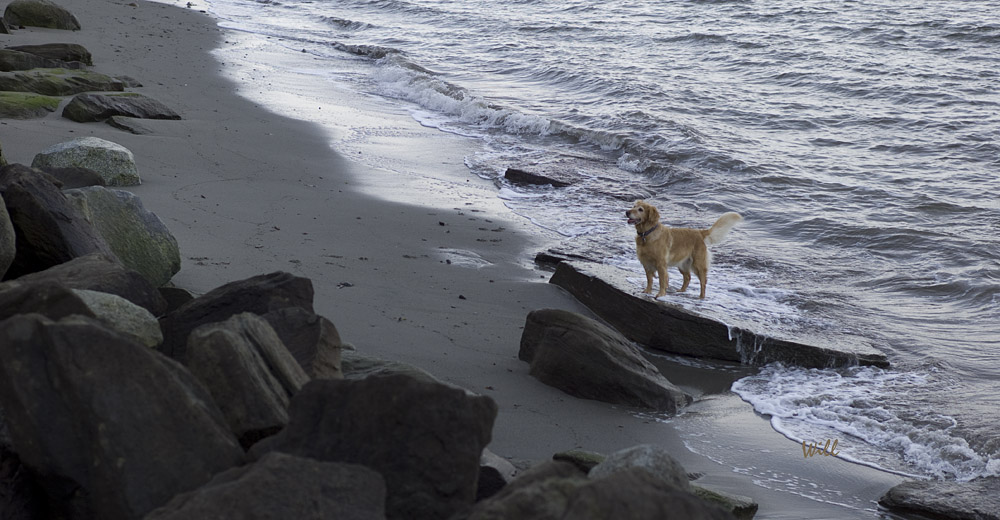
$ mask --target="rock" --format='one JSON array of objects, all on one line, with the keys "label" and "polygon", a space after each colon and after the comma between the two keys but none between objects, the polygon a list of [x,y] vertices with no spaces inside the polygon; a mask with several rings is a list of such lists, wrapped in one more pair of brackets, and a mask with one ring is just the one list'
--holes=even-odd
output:
[{"label": "rock", "polygon": [[807,344],[791,339],[756,333],[748,326],[727,325],[721,319],[668,302],[656,301],[638,293],[637,287],[626,279],[631,274],[616,267],[587,263],[562,261],[549,282],[564,288],[595,313],[629,339],[650,348],[685,355],[739,362],[750,365],[762,365],[773,361],[809,368],[820,368],[859,365],[890,366],[886,356],[862,340],[841,335],[831,341],[814,334]]},{"label": "rock", "polygon": [[[0,437],[0,516],[5,520],[32,520],[45,518],[44,499],[29,474],[29,470],[21,464],[19,457],[10,449],[9,445],[5,445]],[[0,416],[0,429],[2,429],[2,416]]]},{"label": "rock", "polygon": [[44,117],[50,113],[54,112],[60,102],[60,98],[56,97],[24,92],[0,92],[0,118],[17,119],[31,119]]},{"label": "rock", "polygon": [[0,34],[11,34],[11,28],[7,21],[1,16],[0,17]]},{"label": "rock", "polygon": [[577,397],[631,406],[644,407],[674,413],[689,402],[689,397],[660,374],[658,369],[646,360],[638,349],[613,329],[581,315],[558,309],[535,310],[528,315],[521,339],[519,358],[531,364],[530,373],[540,381]]},{"label": "rock", "polygon": [[120,265],[114,257],[98,254],[82,256],[42,271],[23,276],[14,281],[5,282],[2,286],[49,282],[57,283],[73,289],[85,289],[117,295],[149,311],[154,316],[161,316],[166,311],[166,302],[156,289],[141,275]]},{"label": "rock", "polygon": [[936,481],[906,481],[892,488],[879,499],[879,504],[897,513],[919,515],[923,518],[966,520],[1000,520],[1000,477],[989,477],[966,482]]},{"label": "rock", "polygon": [[60,190],[44,176],[32,169],[18,163],[0,168],[0,193],[6,205],[16,236],[17,245],[15,258],[5,275],[8,279],[43,270],[86,254],[99,253],[114,257],[109,246],[94,228],[66,198]]},{"label": "rock", "polygon": [[48,0],[14,0],[6,7],[3,17],[9,23],[13,25],[41,27],[53,29],[68,30],[81,30],[81,25],[74,15],[60,6]]},{"label": "rock", "polygon": [[262,316],[270,325],[298,363],[312,379],[342,379],[341,359],[342,341],[334,324],[325,318],[298,307],[289,307],[269,312]]},{"label": "rock", "polygon": [[141,119],[156,119],[179,120],[181,116],[158,101],[141,94],[131,92],[119,94],[97,94],[85,93],[76,95],[64,108],[62,116],[76,122],[92,122],[103,121],[114,116],[124,116]]},{"label": "rock", "polygon": [[664,449],[658,446],[650,445],[638,445],[611,454],[606,459],[591,470],[588,475],[590,479],[600,479],[619,472],[634,468],[641,468],[674,488],[688,492],[692,491],[686,470]]},{"label": "rock", "polygon": [[115,128],[126,131],[136,135],[147,135],[153,133],[150,129],[140,124],[139,123],[137,118],[125,116],[114,115],[106,120],[107,124]]},{"label": "rock", "polygon": [[37,169],[59,181],[63,190],[93,186],[106,186],[106,182],[100,174],[88,168],[78,167],[56,167],[44,166]]},{"label": "rock", "polygon": [[28,70],[36,68],[55,67],[62,67],[66,63],[59,62],[36,55],[7,48],[8,49],[0,49],[0,72],[7,72],[21,70]]},{"label": "rock", "polygon": [[161,329],[164,334],[164,342],[161,348],[162,352],[176,359],[183,359],[188,337],[191,331],[203,324],[223,321],[236,314],[247,312],[265,316],[270,311],[288,307],[301,307],[313,313],[313,288],[310,280],[282,272],[275,272],[228,283],[192,300],[160,320]]},{"label": "rock", "polygon": [[494,495],[502,489],[512,481],[516,475],[517,471],[513,464],[507,460],[493,453],[485,448],[480,458],[480,467],[477,484],[476,501],[481,501]]},{"label": "rock", "polygon": [[563,452],[557,453],[553,455],[552,459],[556,461],[561,461],[570,463],[574,465],[583,472],[588,473],[596,466],[605,460],[606,456],[602,454],[583,450],[570,450]]},{"label": "rock", "polygon": [[80,62],[86,65],[93,65],[92,54],[83,46],[78,44],[66,43],[47,43],[49,44],[9,46],[8,49],[28,53],[52,60],[67,62]]},{"label": "rock", "polygon": [[641,468],[631,468],[616,472],[581,486],[573,496],[562,518],[585,519],[628,518],[634,520],[675,518],[689,520],[731,520],[734,516],[717,506],[707,503],[689,492],[680,490],[658,478]]},{"label": "rock", "polygon": [[32,167],[78,167],[87,168],[98,172],[109,186],[129,186],[142,184],[140,179],[132,152],[119,144],[95,137],[83,137],[51,146],[35,156],[32,162]]},{"label": "rock", "polygon": [[277,451],[324,461],[338,461],[364,465],[381,473],[386,481],[388,493],[386,510],[388,518],[444,519],[472,504],[475,498],[480,455],[490,440],[497,407],[491,398],[480,396],[469,396],[463,391],[440,384],[422,381],[403,375],[375,376],[360,380],[316,380],[309,383],[292,399],[289,425],[277,435],[255,445],[250,453],[257,455]]},{"label": "rock", "polygon": [[514,168],[508,168],[505,173],[504,177],[510,182],[514,184],[527,185],[550,185],[554,187],[563,187],[570,186],[571,183],[559,180],[543,175],[537,174]]},{"label": "rock", "polygon": [[3,154],[2,145],[2,143],[0,143],[0,167],[8,165],[6,159]]},{"label": "rock", "polygon": [[115,295],[88,290],[70,289],[52,282],[26,283],[0,284],[0,321],[18,314],[36,313],[52,320],[56,320],[73,315],[80,315],[95,319],[111,330],[118,332],[140,344],[150,348],[157,346],[163,339],[156,320],[149,311]]},{"label": "rock", "polygon": [[726,494],[714,491],[698,486],[693,485],[692,490],[695,495],[705,501],[716,505],[729,512],[738,520],[751,520],[757,513],[759,505],[750,498],[738,495],[734,495]]},{"label": "rock", "polygon": [[357,352],[343,350],[341,354],[341,365],[343,377],[347,379],[358,380],[373,376],[404,375],[423,381],[445,384],[426,371],[406,363],[382,359],[364,355]]},{"label": "rock", "polygon": [[51,96],[66,96],[91,91],[124,91],[124,85],[121,80],[92,71],[61,68],[42,68],[23,71],[0,72],[0,90],[6,91],[29,92]]},{"label": "rock", "polygon": [[16,252],[15,232],[5,205],[2,195],[0,195],[0,278],[2,280],[7,270],[14,260]]},{"label": "rock", "polygon": [[588,483],[587,478],[573,465],[563,462],[549,461],[529,469],[492,497],[476,504],[468,516],[468,520],[499,520],[514,519],[533,520],[570,518],[563,515],[577,490]]},{"label": "rock", "polygon": [[245,449],[262,439],[276,433],[288,423],[288,406],[291,398],[309,379],[267,322],[255,314],[243,313],[232,317],[222,322],[205,324],[193,330],[189,337],[185,356],[180,360],[208,389],[219,406],[231,430]]},{"label": "rock", "polygon": [[208,394],[182,366],[107,329],[92,319],[76,316],[54,322],[38,315],[18,315],[0,324],[0,396],[0,405],[7,415],[13,445],[25,465],[30,467],[47,497],[52,518],[138,519],[178,494],[200,487],[218,472],[243,463],[245,457]]},{"label": "rock", "polygon": [[330,462],[322,462],[279,453],[270,453],[254,464],[224,471],[198,490],[180,495],[161,508],[146,516],[144,520],[172,520],[237,518],[247,520],[292,519],[297,520],[377,520],[385,518],[385,483],[381,475],[363,466]]},{"label": "rock", "polygon": [[140,198],[131,192],[95,186],[64,191],[68,199],[74,202],[84,215],[97,229],[124,266],[138,272],[149,280],[151,284],[158,287],[167,283],[181,269],[181,259],[177,241],[160,219],[154,214],[145,209]]}]

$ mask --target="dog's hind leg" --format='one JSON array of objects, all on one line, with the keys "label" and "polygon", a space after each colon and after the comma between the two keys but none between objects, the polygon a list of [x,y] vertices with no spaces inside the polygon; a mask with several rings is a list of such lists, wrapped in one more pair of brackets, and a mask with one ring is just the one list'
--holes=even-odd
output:
[{"label": "dog's hind leg", "polygon": [[686,291],[689,285],[691,278],[690,269],[686,268],[679,267],[678,269],[681,273],[683,277],[683,283],[680,289],[680,293]]},{"label": "dog's hind leg", "polygon": [[707,286],[707,281],[708,265],[695,265],[695,273],[699,280],[701,285],[699,298],[704,300]]}]

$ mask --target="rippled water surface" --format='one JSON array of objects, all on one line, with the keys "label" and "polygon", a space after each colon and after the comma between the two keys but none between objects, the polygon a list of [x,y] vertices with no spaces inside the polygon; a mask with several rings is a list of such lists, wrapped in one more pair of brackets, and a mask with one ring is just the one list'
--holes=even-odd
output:
[{"label": "rippled water surface", "polygon": [[[733,388],[791,438],[851,437],[846,456],[901,473],[955,479],[1000,474],[1000,397],[1000,237],[1000,23],[995,2],[706,1],[388,0],[213,0],[211,10],[229,27],[283,38],[292,47],[329,61],[330,82],[397,100],[422,124],[481,139],[481,150],[465,159],[473,174],[498,180],[499,194],[513,211],[566,238],[562,248],[640,272],[622,212],[637,197],[655,202],[669,225],[708,227],[723,211],[739,211],[746,219],[715,252],[708,300],[699,303],[690,295],[667,295],[687,305],[807,339],[812,333],[861,335],[889,355],[893,370],[810,371],[772,366]],[[570,188],[520,188],[499,179],[510,165],[574,181]],[[366,65],[362,74],[335,74],[344,60]]]}]

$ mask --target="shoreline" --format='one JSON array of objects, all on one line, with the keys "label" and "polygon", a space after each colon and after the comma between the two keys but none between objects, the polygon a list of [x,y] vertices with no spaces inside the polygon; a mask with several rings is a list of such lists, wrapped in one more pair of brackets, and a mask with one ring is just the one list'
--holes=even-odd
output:
[{"label": "shoreline", "polygon": [[[5,45],[65,41],[79,42],[93,52],[96,71],[133,76],[146,86],[135,90],[162,101],[185,117],[180,121],[143,121],[154,133],[137,137],[104,124],[76,124],[53,114],[39,120],[4,120],[0,140],[9,162],[30,163],[34,154],[50,145],[88,134],[120,143],[134,153],[144,184],[131,189],[162,219],[180,243],[183,266],[174,283],[195,292],[204,292],[229,281],[282,269],[312,279],[316,293],[316,312],[334,322],[343,338],[364,353],[411,363],[443,380],[492,397],[500,407],[490,450],[504,457],[535,461],[572,448],[606,453],[645,442],[665,446],[692,472],[706,473],[698,483],[753,498],[760,503],[760,518],[819,518],[846,514],[842,507],[759,486],[708,455],[691,451],[677,424],[684,423],[713,433],[717,449],[750,453],[778,472],[834,487],[854,484],[855,494],[875,498],[903,479],[841,461],[826,466],[794,460],[798,447],[770,429],[768,422],[728,391],[727,374],[676,366],[663,370],[669,379],[700,381],[700,400],[682,416],[664,422],[606,404],[576,399],[535,381],[516,357],[520,331],[528,311],[550,306],[593,315],[563,290],[543,282],[547,275],[527,266],[523,253],[539,240],[523,232],[526,224],[504,214],[491,183],[466,176],[469,182],[454,186],[453,176],[439,179],[443,197],[428,206],[387,201],[371,194],[398,185],[390,168],[350,160],[332,150],[330,131],[317,124],[281,116],[235,92],[248,86],[233,83],[213,53],[232,35],[207,15],[163,3],[102,3],[88,0],[70,6],[84,26],[76,33],[28,28],[0,38]],[[397,164],[430,171],[442,165],[451,172],[463,170],[461,138],[421,126],[400,110],[388,121],[385,113],[363,115],[344,105],[338,109],[376,127],[394,129],[385,140],[374,140],[362,155],[411,153]],[[441,250],[473,252],[490,265],[466,268]],[[409,184],[425,184],[427,177],[416,175]]]}]

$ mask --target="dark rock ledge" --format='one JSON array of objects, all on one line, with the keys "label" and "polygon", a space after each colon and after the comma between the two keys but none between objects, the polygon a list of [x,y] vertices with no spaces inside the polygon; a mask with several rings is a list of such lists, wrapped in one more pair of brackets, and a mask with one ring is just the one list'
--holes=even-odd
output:
[{"label": "dark rock ledge", "polygon": [[887,368],[889,363],[885,355],[863,341],[852,337],[838,338],[836,343],[813,340],[808,344],[785,338],[774,337],[742,327],[727,325],[711,317],[666,302],[656,301],[644,295],[638,294],[627,280],[628,272],[618,268],[594,263],[560,262],[550,282],[564,288],[595,313],[631,340],[650,348],[678,354],[738,362],[748,365],[760,365],[777,362],[809,368],[824,368],[857,365],[871,365]]},{"label": "dark rock ledge", "polygon": [[1000,478],[990,477],[963,483],[939,481],[906,481],[892,488],[878,500],[880,505],[900,514],[918,514],[921,518],[959,520],[1000,520]]}]

